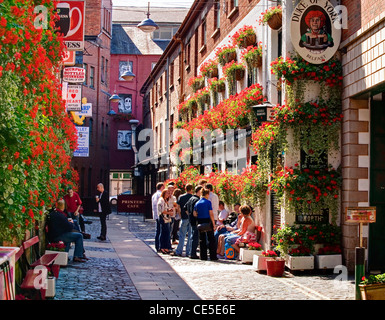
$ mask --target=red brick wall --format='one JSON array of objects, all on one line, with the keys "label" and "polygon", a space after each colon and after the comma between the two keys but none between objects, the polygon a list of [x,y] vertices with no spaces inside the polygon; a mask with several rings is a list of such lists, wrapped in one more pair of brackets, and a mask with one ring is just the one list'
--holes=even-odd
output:
[{"label": "red brick wall", "polygon": [[374,1],[372,0],[343,0],[341,4],[347,7],[348,19],[348,29],[343,30],[343,37],[342,41],[346,39],[368,23],[381,13],[385,11],[385,0]]}]

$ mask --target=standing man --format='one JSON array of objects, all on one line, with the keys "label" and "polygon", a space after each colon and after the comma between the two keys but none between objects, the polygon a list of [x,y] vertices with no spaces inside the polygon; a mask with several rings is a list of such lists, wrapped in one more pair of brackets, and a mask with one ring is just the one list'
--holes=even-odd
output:
[{"label": "standing man", "polygon": [[188,214],[187,214],[185,208],[184,210],[185,205],[188,201],[193,195],[193,184],[186,184],[186,193],[180,196],[177,203],[180,207],[181,211],[181,219],[182,221],[179,232],[179,243],[175,252],[175,255],[182,256],[183,249],[186,235],[187,232],[188,238],[186,246],[186,256],[190,256],[191,250],[191,227]]},{"label": "standing man", "polygon": [[106,218],[111,212],[111,210],[108,193],[104,190],[104,185],[100,182],[97,186],[97,190],[99,193],[99,195],[96,195],[97,212],[99,213],[101,225],[101,233],[99,237],[96,238],[103,241],[106,240],[107,229]]},{"label": "standing man", "polygon": [[[211,223],[211,230],[209,231],[199,233],[200,237],[200,260],[207,260],[207,249],[209,249],[210,259],[212,261],[218,260],[216,252],[216,241],[214,235],[214,231],[215,223],[214,218],[211,201],[209,200],[209,196],[210,190],[205,188],[202,192],[202,196],[200,200],[195,204],[194,209],[194,216],[197,217],[197,221],[198,225],[204,223]],[[209,248],[207,248],[207,239],[208,241]]]},{"label": "standing man", "polygon": [[160,182],[156,184],[156,192],[153,194],[152,199],[152,207],[153,219],[156,220],[156,226],[155,243],[155,247],[157,252],[161,251],[160,250],[160,224],[158,210],[158,201],[164,188],[164,183]]},{"label": "standing man", "polygon": [[209,183],[207,183],[205,187],[207,189],[210,191],[208,200],[209,199],[211,201],[213,213],[215,223],[214,225],[214,229],[216,225],[218,220],[219,203],[219,199],[218,195],[213,192],[213,185]]},{"label": "standing man", "polygon": [[195,194],[189,199],[185,205],[183,210],[187,212],[189,219],[191,227],[192,232],[191,233],[191,244],[190,259],[198,259],[197,252],[196,254],[199,241],[199,232],[197,228],[197,222],[196,218],[193,214],[195,204],[198,202],[201,196],[201,190],[204,188],[200,185],[195,188]]},{"label": "standing man", "polygon": [[68,187],[67,189],[67,193],[64,197],[64,200],[66,204],[66,208],[68,216],[73,219],[76,229],[80,227],[79,231],[85,232],[85,228],[84,221],[82,217],[79,213],[79,209],[81,208],[82,202],[79,195],[71,188],[73,187]]},{"label": "standing man", "polygon": [[174,228],[174,224],[180,222],[175,220],[176,213],[177,201],[176,197],[173,195],[175,188],[175,184],[174,182],[170,182],[167,184],[167,188],[169,192],[169,195],[168,206],[173,209],[172,221],[170,227],[170,236],[175,239],[174,240],[172,244],[176,244],[176,237],[173,233]]}]

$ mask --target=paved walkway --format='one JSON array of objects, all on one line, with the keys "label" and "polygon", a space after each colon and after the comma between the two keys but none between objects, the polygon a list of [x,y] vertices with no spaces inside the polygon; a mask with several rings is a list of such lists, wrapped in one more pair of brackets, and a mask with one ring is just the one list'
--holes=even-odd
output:
[{"label": "paved walkway", "polygon": [[[84,241],[86,253],[90,260],[85,263],[75,263],[71,261],[67,267],[61,269],[59,278],[57,282],[55,300],[218,300],[354,300],[354,283],[351,277],[344,281],[338,281],[336,274],[299,273],[294,275],[285,271],[285,276],[281,278],[273,278],[256,272],[253,266],[243,264],[239,261],[219,260],[214,262],[208,261],[192,260],[188,258],[158,254],[154,250],[154,239],[155,222],[151,220],[143,221],[139,218],[130,216],[111,214],[108,223],[107,241],[100,241],[96,239],[100,231],[100,223],[96,217],[89,218],[93,223],[86,226],[86,231],[92,235],[91,239]],[[72,259],[72,249],[69,254]]]}]

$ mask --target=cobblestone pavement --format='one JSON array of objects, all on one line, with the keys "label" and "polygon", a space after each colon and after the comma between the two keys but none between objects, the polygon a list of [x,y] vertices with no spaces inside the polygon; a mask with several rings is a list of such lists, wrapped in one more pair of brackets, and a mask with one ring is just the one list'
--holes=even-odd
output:
[{"label": "cobblestone pavement", "polygon": [[[215,262],[194,260],[184,257],[162,255],[163,259],[167,261],[172,267],[203,300],[225,300],[229,299],[244,300],[270,299],[275,300],[354,300],[354,276],[348,276],[345,281],[338,281],[337,274],[330,273],[326,274],[317,274],[315,270],[308,272],[298,272],[294,274],[286,271],[283,278],[275,278],[256,272],[252,265],[243,264],[239,261],[221,259]],[[129,230],[154,249],[154,239],[155,222],[151,220],[142,221],[136,218],[131,218],[129,224]]]},{"label": "cobblestone pavement", "polygon": [[[92,221],[92,224],[86,224],[86,232],[91,234],[91,239],[84,239],[84,248],[90,260],[85,263],[77,263],[70,260],[68,266],[60,269],[60,274],[56,284],[56,293],[55,300],[139,300],[140,297],[133,283],[124,266],[113,248],[109,247],[109,241],[100,241],[96,238],[100,233],[100,223],[98,217],[87,217],[88,220]],[[69,256],[72,258],[72,248]]]},{"label": "cobblestone pavement", "polygon": [[[160,254],[161,258],[169,265],[170,272],[175,273],[203,300],[354,300],[354,277],[349,277],[344,281],[338,281],[336,274],[303,273],[292,274],[288,272],[281,278],[275,278],[256,272],[252,265],[247,265],[235,260],[219,260],[214,262],[208,261],[192,260],[188,258]],[[141,291],[146,287],[135,286],[133,279],[137,282],[141,275],[136,276],[133,272],[129,273],[122,261],[122,252],[117,253],[108,240],[103,243],[95,238],[99,235],[100,225],[98,218],[94,217],[88,217],[93,223],[86,226],[86,232],[91,233],[91,239],[83,240],[87,256],[91,259],[86,263],[75,263],[71,261],[67,267],[61,268],[59,278],[56,284],[56,295],[55,300],[134,300],[145,299],[156,300],[165,298],[160,291],[150,292]],[[128,230],[133,237],[144,242],[155,254],[154,243],[155,220],[143,220],[137,217],[128,217]],[[145,281],[151,281],[151,274],[142,273]],[[183,299],[182,295],[173,294],[173,299]],[[138,259],[138,264],[146,264],[144,259]],[[195,299],[189,294],[187,299]],[[170,299],[169,295],[166,299]]]}]

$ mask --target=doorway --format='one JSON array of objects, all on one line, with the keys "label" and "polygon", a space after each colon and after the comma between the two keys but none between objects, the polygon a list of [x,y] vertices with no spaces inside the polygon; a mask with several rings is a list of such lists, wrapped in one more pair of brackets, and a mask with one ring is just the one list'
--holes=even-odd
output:
[{"label": "doorway", "polygon": [[370,169],[370,206],[374,206],[377,208],[376,213],[376,222],[369,224],[368,266],[370,271],[376,271],[385,272],[385,124],[385,93],[382,93],[371,98],[371,117]]}]

